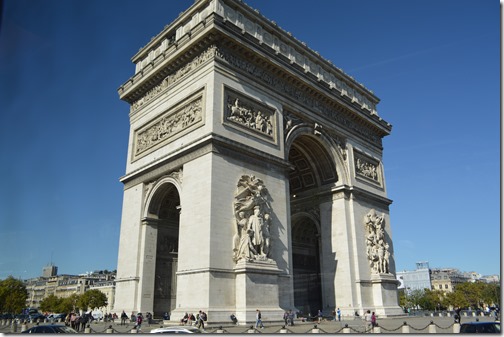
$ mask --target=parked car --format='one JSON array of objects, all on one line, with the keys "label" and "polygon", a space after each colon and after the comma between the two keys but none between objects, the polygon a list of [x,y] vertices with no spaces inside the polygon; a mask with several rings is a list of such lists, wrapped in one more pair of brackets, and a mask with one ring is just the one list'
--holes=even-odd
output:
[{"label": "parked car", "polygon": [[171,333],[169,334],[178,333],[200,333],[204,332],[195,327],[191,326],[173,326],[169,327],[164,327],[151,330],[150,334],[151,333]]},{"label": "parked car", "polygon": [[488,322],[472,322],[462,323],[460,327],[460,333],[500,333],[501,331],[500,326],[500,322],[498,321],[493,321]]},{"label": "parked car", "polygon": [[58,325],[51,324],[47,325],[43,325],[35,326],[24,331],[21,332],[24,333],[53,333],[51,334],[60,333],[76,333],[78,332],[71,328],[64,325]]}]

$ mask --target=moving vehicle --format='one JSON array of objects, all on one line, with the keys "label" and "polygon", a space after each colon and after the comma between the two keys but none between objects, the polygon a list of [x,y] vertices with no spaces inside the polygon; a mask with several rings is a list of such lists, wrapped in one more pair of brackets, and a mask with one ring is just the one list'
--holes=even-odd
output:
[{"label": "moving vehicle", "polygon": [[44,325],[36,326],[21,332],[24,333],[53,333],[51,334],[60,333],[76,333],[78,332],[71,328],[64,325],[55,325],[51,324],[49,325]]},{"label": "moving vehicle", "polygon": [[171,333],[169,334],[178,333],[202,333],[204,332],[195,327],[191,326],[171,326],[169,327],[164,327],[151,330],[150,333]]},{"label": "moving vehicle", "polygon": [[462,323],[460,327],[460,333],[499,333],[501,332],[500,325],[500,321],[491,321],[489,322],[472,322]]}]

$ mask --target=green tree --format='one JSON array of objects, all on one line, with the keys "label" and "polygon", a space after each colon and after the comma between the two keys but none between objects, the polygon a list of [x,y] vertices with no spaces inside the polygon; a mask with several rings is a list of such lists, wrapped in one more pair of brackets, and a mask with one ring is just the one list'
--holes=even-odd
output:
[{"label": "green tree", "polygon": [[10,276],[4,280],[0,281],[0,312],[20,313],[26,305],[26,300],[28,296],[28,293],[24,284],[21,280],[18,280],[11,276]]},{"label": "green tree", "polygon": [[61,303],[63,302],[63,299],[52,294],[48,296],[41,300],[40,305],[40,309],[45,312],[45,311],[50,312],[60,312]]},{"label": "green tree", "polygon": [[76,312],[79,307],[78,304],[81,295],[73,294],[67,298],[63,298],[60,307],[58,311],[59,312],[63,313]]},{"label": "green tree", "polygon": [[81,295],[79,299],[78,304],[81,309],[93,309],[102,307],[107,305],[108,303],[106,295],[102,292],[98,290],[94,289],[92,290],[86,291],[85,293]]}]

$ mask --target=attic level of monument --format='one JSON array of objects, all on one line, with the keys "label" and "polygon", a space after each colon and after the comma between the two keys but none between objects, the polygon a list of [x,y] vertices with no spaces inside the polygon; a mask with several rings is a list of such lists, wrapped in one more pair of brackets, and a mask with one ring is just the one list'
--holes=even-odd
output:
[{"label": "attic level of monument", "polygon": [[160,84],[166,76],[174,73],[212,43],[251,58],[256,58],[269,63],[268,68],[274,72],[281,72],[281,77],[294,84],[303,92],[307,92],[328,100],[337,101],[381,129],[382,137],[390,132],[391,125],[377,115],[376,106],[379,100],[374,94],[315,52],[270,21],[263,17],[242,2],[232,2],[233,9],[222,0],[203,0],[196,3],[140,51],[133,59],[136,65],[136,74],[118,89],[121,99],[133,104],[140,101]]}]

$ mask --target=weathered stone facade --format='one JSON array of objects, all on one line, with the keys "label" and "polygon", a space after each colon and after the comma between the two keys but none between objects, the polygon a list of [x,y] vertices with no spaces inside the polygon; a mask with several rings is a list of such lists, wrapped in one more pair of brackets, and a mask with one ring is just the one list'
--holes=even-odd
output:
[{"label": "weathered stone facade", "polygon": [[290,35],[243,3],[229,0],[199,0],[134,56],[137,71],[119,90],[120,98],[130,103],[130,140],[126,173],[121,180],[125,185],[114,311],[162,313],[169,310],[177,320],[186,312],[207,311],[212,322],[227,322],[233,312],[241,323],[255,321],[255,309],[261,309],[263,320],[279,320],[285,310],[295,309],[314,314],[319,308],[329,312],[338,306],[344,315],[371,309],[381,316],[400,314],[389,213],[390,201],[387,197],[382,160],[382,138],[390,134],[391,126],[378,115],[376,107],[379,100],[367,89]]}]

